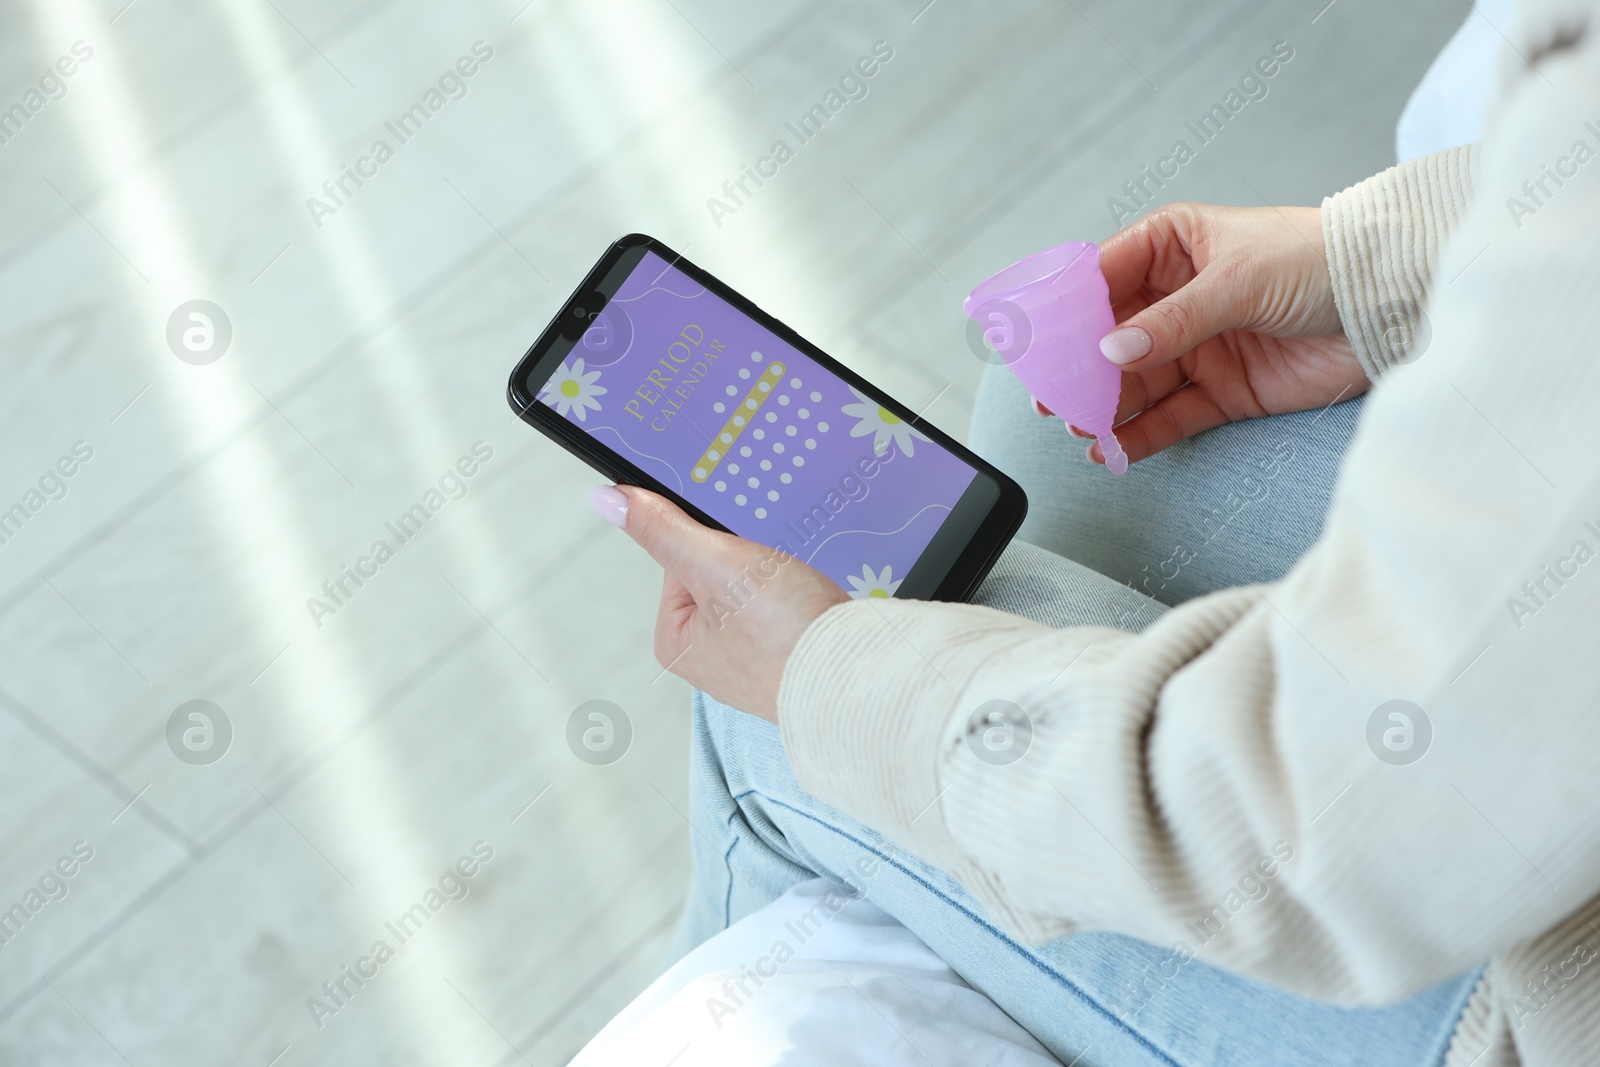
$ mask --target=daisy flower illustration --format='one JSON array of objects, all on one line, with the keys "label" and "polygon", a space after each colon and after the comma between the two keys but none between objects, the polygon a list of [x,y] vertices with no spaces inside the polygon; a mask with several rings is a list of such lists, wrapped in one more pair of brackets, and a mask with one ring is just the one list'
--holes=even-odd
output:
[{"label": "daisy flower illustration", "polygon": [[600,410],[601,405],[596,398],[609,390],[596,384],[602,373],[599,369],[585,373],[584,359],[580,356],[570,366],[564,361],[539,394],[539,398],[554,408],[561,415],[575,414],[578,421],[585,421],[587,410]]},{"label": "daisy flower illustration", "polygon": [[851,387],[859,402],[844,405],[841,410],[843,414],[859,420],[851,430],[851,437],[857,437],[874,434],[873,450],[876,455],[884,455],[892,441],[906,457],[914,456],[914,442],[918,440],[927,441],[927,437],[915,429],[899,417]]},{"label": "daisy flower illustration", "polygon": [[863,565],[861,578],[850,574],[846,576],[853,589],[848,595],[856,599],[893,597],[904,579],[894,579],[892,575],[892,567],[886,564],[880,573],[875,573],[870,565]]}]

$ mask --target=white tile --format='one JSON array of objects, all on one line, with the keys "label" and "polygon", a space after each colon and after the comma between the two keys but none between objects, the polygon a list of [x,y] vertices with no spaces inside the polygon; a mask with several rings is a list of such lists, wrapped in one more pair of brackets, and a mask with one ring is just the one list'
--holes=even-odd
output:
[{"label": "white tile", "polygon": [[151,815],[145,803],[130,805],[145,783],[119,783],[83,761],[52,734],[52,725],[8,695],[0,692],[0,836],[7,844],[0,856],[0,990],[0,1020],[5,1020],[45,987],[46,981],[103,937],[189,859],[186,845]]}]

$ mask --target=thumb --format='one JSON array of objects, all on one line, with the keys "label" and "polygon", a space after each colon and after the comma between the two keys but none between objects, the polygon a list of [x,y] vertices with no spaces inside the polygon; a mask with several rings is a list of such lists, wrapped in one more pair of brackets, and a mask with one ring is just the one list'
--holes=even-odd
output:
[{"label": "thumb", "polygon": [[1145,371],[1172,361],[1223,331],[1243,326],[1247,317],[1235,287],[1229,283],[1227,271],[1212,263],[1179,289],[1123,321],[1099,343],[1107,359],[1128,371]]},{"label": "thumb", "polygon": [[660,565],[667,574],[677,579],[693,593],[709,575],[711,562],[722,555],[720,540],[728,536],[699,524],[666,498],[638,487],[601,485],[591,490],[591,502],[601,516],[621,528]]}]

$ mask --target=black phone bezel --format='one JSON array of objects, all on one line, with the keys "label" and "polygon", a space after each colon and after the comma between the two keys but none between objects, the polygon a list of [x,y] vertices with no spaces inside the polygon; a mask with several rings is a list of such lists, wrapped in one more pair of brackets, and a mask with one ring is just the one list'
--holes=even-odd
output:
[{"label": "black phone bezel", "polygon": [[507,401],[520,418],[615,483],[641,486],[668,497],[696,520],[715,529],[731,532],[725,525],[538,400],[528,384],[538,371],[542,383],[568,354],[637,263],[651,251],[872,399],[974,468],[975,478],[904,579],[898,597],[962,602],[969,600],[1020,526],[1028,510],[1025,492],[1014,480],[804,338],[737,291],[653,237],[633,232],[620,238],[607,249],[517,365],[508,384]]}]

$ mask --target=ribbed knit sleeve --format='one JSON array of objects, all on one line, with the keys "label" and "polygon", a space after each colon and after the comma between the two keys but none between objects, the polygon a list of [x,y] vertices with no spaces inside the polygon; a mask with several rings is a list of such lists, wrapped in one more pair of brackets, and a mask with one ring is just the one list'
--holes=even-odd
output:
[{"label": "ribbed knit sleeve", "polygon": [[[1173,626],[1171,612],[1137,638],[1123,631],[1085,626],[1060,631],[980,606],[861,600],[833,607],[806,631],[781,682],[779,701],[783,740],[803,786],[903,842],[968,885],[1009,929],[1038,942],[1115,914],[1160,915],[1176,899],[1199,898],[1145,829],[1162,818],[1140,774],[1156,704],[1166,682],[1262,600],[1257,590],[1238,588],[1190,603]],[[1077,915],[1044,915],[1002,885],[1024,875],[1017,867],[1000,871],[971,853],[973,832],[1007,853],[1049,852],[1034,873],[1079,883],[1093,902]],[[1092,827],[1121,827],[1113,836],[1133,835],[1133,866],[1153,880],[1137,887],[1098,876],[1118,851]],[[1072,818],[1053,841],[1036,838],[1037,821],[1016,818],[1019,804],[1041,819]],[[1162,941],[1179,935],[1181,922],[1159,923],[1144,932]],[[1000,752],[984,747],[991,729],[1008,731]],[[960,813],[944,811],[938,801],[958,797]],[[1258,857],[1241,857],[1244,871]]]},{"label": "ribbed knit sleeve", "polygon": [[[777,707],[783,738],[801,786],[876,826],[957,877],[1003,926],[1035,942],[1083,928],[1119,930],[1312,997],[1369,1002],[1393,1000],[1493,960],[1450,1051],[1451,1064],[1593,1065],[1600,1040],[1600,695],[1600,452],[1593,433],[1600,397],[1600,119],[1600,40],[1600,5],[1550,2],[1513,31],[1540,70],[1512,70],[1471,175],[1480,202],[1456,222],[1469,188],[1467,152],[1446,153],[1393,171],[1333,199],[1327,228],[1342,317],[1374,375],[1395,366],[1369,313],[1392,303],[1407,325],[1426,289],[1431,339],[1425,351],[1373,391],[1344,462],[1320,540],[1279,584],[1223,591],[1173,608],[1143,632],[1045,627],[972,606],[893,602],[850,603],[830,610],[808,629],[784,669]],[[1004,756],[986,748],[985,708],[1011,709]]]},{"label": "ribbed knit sleeve", "polygon": [[1375,381],[1390,368],[1419,357],[1430,344],[1432,329],[1422,310],[1442,248],[1472,201],[1473,146],[1462,146],[1406,162],[1356,184],[1322,202],[1322,223],[1336,306],[1345,332],[1370,379]]}]

